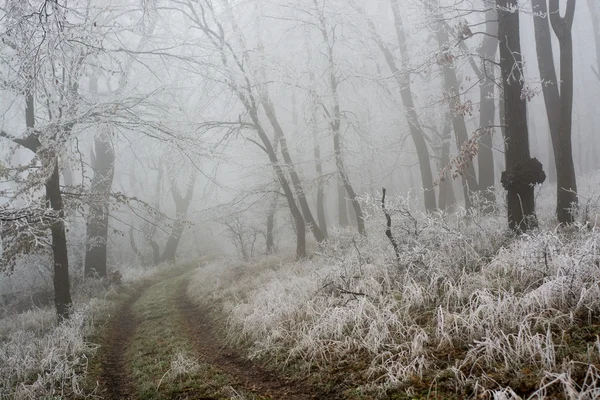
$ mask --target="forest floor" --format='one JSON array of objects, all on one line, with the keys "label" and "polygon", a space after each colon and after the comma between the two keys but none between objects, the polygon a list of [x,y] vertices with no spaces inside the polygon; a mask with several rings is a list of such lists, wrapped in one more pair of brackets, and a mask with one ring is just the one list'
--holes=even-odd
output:
[{"label": "forest floor", "polygon": [[208,313],[198,308],[187,296],[187,285],[196,269],[189,266],[176,269],[174,273],[131,289],[118,302],[113,314],[106,322],[97,339],[100,346],[97,356],[92,359],[88,383],[102,399],[219,399],[228,398],[251,399],[303,399],[336,398],[333,393],[325,394],[318,389],[300,381],[280,376],[250,361],[232,349],[226,347],[208,317]]}]

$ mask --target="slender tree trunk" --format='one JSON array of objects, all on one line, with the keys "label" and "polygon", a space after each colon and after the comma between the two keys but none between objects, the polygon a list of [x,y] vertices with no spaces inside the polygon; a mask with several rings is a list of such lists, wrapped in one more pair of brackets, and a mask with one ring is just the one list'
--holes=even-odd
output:
[{"label": "slender tree trunk", "polygon": [[274,108],[270,100],[262,101],[266,115],[274,129],[280,142],[280,150],[289,172],[295,191],[296,191],[301,210],[305,220],[312,232],[315,238],[319,243],[326,239],[326,238],[320,230],[315,220],[308,204],[302,184],[290,155],[285,136],[282,128],[277,119]]},{"label": "slender tree trunk", "polygon": [[[469,138],[464,117],[458,110],[460,105],[460,98],[458,78],[452,61],[444,61],[441,65],[443,76],[443,86],[448,98],[449,110],[452,116],[452,123],[459,152],[463,145]],[[462,171],[463,190],[465,202],[465,209],[471,209],[471,192],[477,190],[477,179],[473,163],[470,162]],[[437,27],[436,32],[436,36],[440,50],[443,51],[448,47],[449,43],[448,33],[444,25],[440,22]],[[437,18],[442,19],[438,15]]]},{"label": "slender tree trunk", "polygon": [[545,181],[545,175],[538,160],[530,157],[528,136],[526,99],[522,97],[523,86],[522,75],[522,57],[519,31],[520,27],[519,14],[516,0],[495,0],[498,8],[500,51],[500,61],[504,91],[506,135],[505,146],[506,169],[502,174],[501,182],[507,193],[508,222],[511,229],[522,232],[536,226],[534,189],[533,185]]},{"label": "slender tree trunk", "polygon": [[249,113],[260,139],[263,144],[263,149],[268,156],[272,166],[284,192],[290,211],[295,223],[295,230],[297,237],[296,255],[298,259],[306,258],[306,233],[305,222],[301,212],[296,203],[293,192],[289,184],[275,152],[273,146],[261,124],[256,107],[249,104],[245,98],[241,97]]}]

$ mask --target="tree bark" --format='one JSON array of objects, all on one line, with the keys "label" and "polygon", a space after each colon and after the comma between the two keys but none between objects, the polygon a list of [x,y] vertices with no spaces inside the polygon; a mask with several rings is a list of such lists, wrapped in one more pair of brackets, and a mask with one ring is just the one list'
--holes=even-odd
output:
[{"label": "tree bark", "polygon": [[[571,30],[574,15],[575,1],[571,0],[567,1],[567,13],[564,18],[560,17],[558,7],[558,1],[550,0],[550,11],[546,5],[546,0],[531,0],[533,8],[536,46],[540,76],[544,83],[542,87],[546,109],[556,169],[557,193],[557,204],[556,213],[559,223],[571,223],[575,220],[571,207],[578,205],[575,169],[573,162],[571,134],[572,122],[573,80],[573,52]],[[555,66],[551,38],[549,19],[560,44],[560,92]]]},{"label": "tree bark", "polygon": [[520,41],[520,24],[517,0],[496,0],[498,11],[500,51],[500,62],[504,91],[505,112],[504,119],[506,126],[505,151],[506,169],[502,174],[501,182],[507,193],[508,223],[510,228],[518,232],[523,232],[536,226],[534,190],[533,184],[540,183],[546,179],[539,161],[530,157],[527,121],[527,110],[526,101],[522,94],[523,90],[522,71],[522,57]]}]

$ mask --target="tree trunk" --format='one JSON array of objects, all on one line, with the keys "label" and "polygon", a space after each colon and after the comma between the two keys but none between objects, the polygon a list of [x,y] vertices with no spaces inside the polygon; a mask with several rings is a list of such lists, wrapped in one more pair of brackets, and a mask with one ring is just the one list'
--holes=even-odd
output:
[{"label": "tree trunk", "polygon": [[196,177],[193,173],[187,186],[185,195],[183,197],[181,194],[174,179],[171,180],[171,193],[175,203],[176,213],[175,221],[170,235],[165,245],[161,258],[161,262],[170,262],[174,263],[176,260],[176,252],[185,227],[185,221],[187,214],[193,195],[194,188]]},{"label": "tree trunk", "polygon": [[[443,87],[448,99],[449,108],[452,118],[452,123],[456,139],[457,147],[459,153],[464,143],[468,141],[469,137],[463,115],[458,111],[460,107],[460,100],[459,85],[455,68],[452,61],[448,60],[444,60],[441,65],[443,76]],[[477,179],[473,163],[469,162],[462,171],[463,190],[465,202],[465,209],[471,209],[471,192],[477,190]],[[440,51],[445,51],[444,49],[448,48],[449,42],[448,33],[444,25],[440,21],[436,31],[436,37]]]},{"label": "tree trunk", "polygon": [[[72,302],[70,292],[69,267],[66,233],[64,221],[65,216],[60,183],[60,175],[58,161],[58,155],[47,154],[39,154],[42,163],[49,163],[43,167],[50,168],[52,172],[45,184],[46,200],[49,206],[56,212],[57,220],[50,226],[52,241],[53,265],[53,280],[55,300],[55,306],[59,322],[69,318]],[[25,116],[27,128],[32,131],[35,126],[35,119],[34,98],[32,93],[28,93],[26,97]],[[42,149],[41,143],[35,134],[31,133],[24,139],[15,139],[16,143],[23,146],[35,153]],[[63,129],[71,129],[70,126]]]},{"label": "tree trunk", "polygon": [[53,172],[45,185],[46,189],[46,197],[49,202],[52,209],[57,212],[59,219],[51,225],[52,247],[54,262],[54,277],[55,305],[59,320],[69,319],[70,310],[72,303],[70,292],[68,254],[66,236],[66,232],[64,222],[64,212],[62,196],[60,189],[60,179],[58,163],[58,159],[54,157],[53,164]]},{"label": "tree trunk", "polygon": [[84,273],[85,277],[97,276],[102,278],[106,276],[107,264],[107,252],[109,217],[109,207],[110,195],[114,174],[114,166],[115,154],[107,132],[103,132],[93,140],[95,145],[94,158],[95,162],[92,165],[94,172],[90,191],[92,199],[92,203],[90,207],[90,213],[87,225],[87,234]]},{"label": "tree trunk", "polygon": [[301,209],[305,220],[312,232],[315,238],[319,243],[326,239],[326,238],[320,230],[313,216],[307,201],[302,184],[290,155],[285,136],[282,128],[277,119],[274,108],[269,99],[262,102],[266,115],[274,129],[276,137],[279,138],[280,144],[280,150],[286,164],[295,190],[297,194]]},{"label": "tree trunk", "polygon": [[299,259],[306,258],[306,232],[304,219],[296,203],[293,192],[288,182],[275,152],[272,144],[262,126],[258,114],[257,109],[247,102],[245,98],[241,97],[249,113],[260,139],[263,144],[263,149],[267,154],[275,173],[278,178],[285,195],[291,213],[295,223],[295,229],[297,237],[296,257]]},{"label": "tree trunk", "polygon": [[[557,205],[556,212],[559,223],[571,223],[574,219],[571,209],[572,205],[577,203],[575,168],[573,162],[571,136],[573,89],[573,55],[571,29],[574,11],[574,2],[569,0],[566,7],[572,11],[562,18],[558,14],[558,2],[550,1],[551,9],[549,14],[546,4],[546,0],[532,0],[534,15],[535,38],[540,76],[544,84],[542,86],[553,150],[556,169],[557,189]],[[554,62],[549,19],[559,40],[560,46],[560,70],[561,74],[560,91]]]},{"label": "tree trunk", "polygon": [[480,85],[480,121],[479,126],[482,131],[482,135],[478,144],[478,185],[483,197],[487,202],[482,211],[488,213],[493,211],[493,205],[496,201],[494,189],[495,185],[495,179],[493,145],[494,126],[496,121],[496,111],[494,95],[495,87],[495,79],[496,75],[494,65],[486,60],[494,61],[498,47],[498,41],[497,36],[498,28],[496,11],[492,9],[486,12],[486,35],[479,50],[479,54],[482,60],[481,64],[483,75]]},{"label": "tree trunk", "polygon": [[572,142],[573,82],[573,52],[572,29],[576,0],[567,0],[566,13],[564,17],[559,16],[559,0],[549,0],[551,25],[560,43],[560,106],[559,110],[560,120],[557,142],[558,148],[555,152],[557,179],[557,213],[558,221],[562,223],[572,223],[575,219],[573,210],[577,208],[578,200],[575,168],[573,163]]},{"label": "tree trunk", "polygon": [[517,0],[496,0],[498,11],[500,50],[500,62],[504,91],[506,135],[505,148],[506,169],[502,174],[501,184],[507,191],[508,225],[512,229],[519,232],[523,232],[538,225],[535,214],[534,184],[543,182],[546,177],[538,160],[530,158],[526,108],[526,99],[522,97],[523,86],[522,77],[522,56],[520,42],[520,24]]}]

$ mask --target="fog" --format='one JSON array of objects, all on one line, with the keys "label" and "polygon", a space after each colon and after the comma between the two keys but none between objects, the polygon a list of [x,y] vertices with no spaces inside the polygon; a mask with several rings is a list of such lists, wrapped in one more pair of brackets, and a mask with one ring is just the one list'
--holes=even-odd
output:
[{"label": "fog", "polygon": [[[504,196],[499,180],[505,165],[500,90],[499,53],[486,60],[479,50],[486,37],[486,11],[495,6],[486,1],[399,0],[400,21],[396,18],[388,0],[354,1],[321,0],[103,1],[2,2],[0,23],[3,34],[1,57],[1,87],[3,172],[2,197],[6,207],[28,207],[43,202],[43,185],[50,173],[44,156],[58,160],[72,270],[81,270],[96,233],[89,231],[95,208],[108,211],[108,264],[152,263],[156,245],[160,254],[171,236],[181,243],[174,245],[179,258],[191,258],[209,250],[248,258],[294,244],[297,228],[280,179],[284,177],[306,222],[306,238],[316,237],[314,230],[352,229],[364,218],[356,216],[353,199],[368,215],[365,198],[378,198],[384,186],[390,195],[410,196],[422,210],[424,192],[434,192],[436,199],[451,186],[455,201],[444,200],[444,209],[466,208],[464,181],[458,167],[462,142],[448,118],[462,117],[470,141],[481,148],[477,136],[491,135],[485,160],[491,161],[496,196]],[[598,38],[598,15],[588,8],[594,0],[577,2],[572,32],[574,52],[573,157],[578,177],[599,169],[596,105],[600,96]],[[537,61],[531,6],[524,3],[520,8],[524,83],[526,93],[531,155],[541,161],[551,184],[556,178],[542,84]],[[409,124],[414,118],[409,110],[415,111],[426,144],[434,189],[423,188],[422,170]],[[480,122],[480,85],[492,81],[494,124]],[[17,141],[36,131],[44,151],[31,152]],[[449,66],[455,71],[459,87],[445,90],[443,69]],[[414,107],[408,107],[400,92],[409,82]],[[476,153],[468,162],[477,178],[481,161]],[[28,95],[35,124],[25,125]],[[559,43],[553,34],[554,58],[559,69]],[[398,26],[406,35],[406,50],[399,41]],[[435,39],[442,28],[446,43]],[[454,115],[449,114],[449,102],[455,106]],[[477,76],[487,68],[492,74]]]}]

